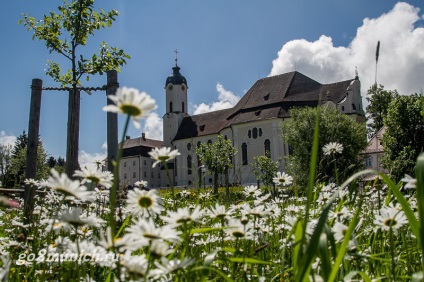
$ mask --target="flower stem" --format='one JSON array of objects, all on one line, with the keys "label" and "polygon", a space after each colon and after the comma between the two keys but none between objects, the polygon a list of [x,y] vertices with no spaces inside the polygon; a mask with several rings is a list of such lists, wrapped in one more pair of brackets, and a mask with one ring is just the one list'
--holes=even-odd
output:
[{"label": "flower stem", "polygon": [[[121,141],[120,146],[118,150],[116,159],[114,162],[114,173],[113,171],[114,177],[113,184],[110,190],[110,198],[109,196],[110,207],[109,222],[112,241],[112,250],[115,252],[114,240],[116,224],[115,221],[116,196],[119,183],[119,165],[122,154],[126,134],[131,116],[127,115]],[[118,270],[117,276],[119,280],[121,280],[120,273],[120,265],[117,265],[117,272]]]},{"label": "flower stem", "polygon": [[168,180],[171,190],[172,194],[173,206],[175,209],[175,195],[173,183],[169,173],[168,167],[166,161],[163,162],[165,169],[166,173],[168,178]]}]

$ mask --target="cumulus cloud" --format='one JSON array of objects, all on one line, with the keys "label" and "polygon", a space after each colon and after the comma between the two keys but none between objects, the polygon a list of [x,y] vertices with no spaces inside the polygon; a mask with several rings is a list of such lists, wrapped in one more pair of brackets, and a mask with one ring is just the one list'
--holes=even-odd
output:
[{"label": "cumulus cloud", "polygon": [[195,109],[193,114],[195,115],[209,112],[214,111],[230,108],[234,106],[240,99],[240,97],[236,95],[232,92],[225,89],[221,83],[217,83],[216,88],[216,89],[218,93],[218,101],[210,103],[210,104],[201,103],[200,105],[195,105],[194,107]]},{"label": "cumulus cloud", "polygon": [[85,152],[84,150],[80,150],[78,156],[79,163],[81,168],[86,167],[96,167],[96,161],[102,161],[107,157],[107,153],[106,152],[100,153],[91,153]]},{"label": "cumulus cloud", "polygon": [[8,135],[5,131],[0,131],[0,144],[3,145],[9,145],[14,146],[15,142],[17,138],[17,137],[12,135]]},{"label": "cumulus cloud", "polygon": [[147,138],[159,140],[163,140],[163,121],[156,112],[152,112],[145,120],[144,123],[143,132],[145,132]]},{"label": "cumulus cloud", "polygon": [[362,95],[365,96],[366,92],[375,81],[375,60],[377,41],[381,43],[379,56],[378,67],[377,84],[383,84],[387,90],[397,90],[402,94],[408,95],[414,93],[420,93],[423,89],[422,75],[424,71],[424,28],[416,26],[418,22],[423,20],[423,16],[419,14],[420,10],[407,3],[398,2],[391,11],[373,19],[367,18],[363,20],[363,24],[358,28],[355,36],[347,47],[334,47],[331,37],[323,35],[317,40],[312,42],[302,39],[293,40],[286,43],[278,53],[278,57],[273,61],[270,76],[284,73],[296,70],[322,83],[329,83],[354,77],[355,68],[357,68],[362,86]]}]

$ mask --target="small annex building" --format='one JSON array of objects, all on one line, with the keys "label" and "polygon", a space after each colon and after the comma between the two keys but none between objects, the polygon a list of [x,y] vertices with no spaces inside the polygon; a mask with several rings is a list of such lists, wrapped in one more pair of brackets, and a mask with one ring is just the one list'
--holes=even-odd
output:
[{"label": "small annex building", "polygon": [[[327,84],[322,84],[296,71],[260,79],[254,84],[233,108],[196,115],[189,115],[187,111],[188,101],[188,81],[180,72],[180,67],[176,64],[171,75],[165,80],[166,112],[163,117],[163,132],[164,140],[150,140],[143,137],[125,140],[124,156],[121,166],[121,182],[133,183],[139,180],[147,180],[150,187],[166,187],[168,183],[165,172],[160,168],[152,169],[148,151],[155,147],[162,146],[171,147],[178,150],[181,154],[169,165],[172,177],[175,185],[186,187],[198,185],[200,179],[204,180],[207,185],[213,185],[213,175],[202,174],[196,154],[196,147],[202,143],[213,142],[219,134],[232,141],[233,145],[238,152],[233,161],[234,167],[230,173],[230,182],[246,185],[257,182],[250,166],[255,157],[269,152],[269,156],[275,161],[280,157],[285,157],[290,151],[289,146],[282,141],[281,123],[290,117],[289,110],[294,107],[316,107],[320,102],[336,108],[358,121],[365,121],[365,113],[362,105],[361,86],[358,74],[353,79]],[[285,170],[283,162],[280,170]]]}]

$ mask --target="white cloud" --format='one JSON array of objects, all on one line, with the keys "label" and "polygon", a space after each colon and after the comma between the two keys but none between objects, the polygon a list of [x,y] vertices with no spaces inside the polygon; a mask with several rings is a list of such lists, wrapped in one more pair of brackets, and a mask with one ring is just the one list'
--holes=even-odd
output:
[{"label": "white cloud", "polygon": [[303,39],[294,40],[286,43],[278,53],[278,57],[273,62],[273,66],[269,75],[276,75],[296,70],[322,83],[329,83],[354,77],[355,66],[357,67],[362,86],[362,95],[365,96],[368,89],[375,82],[375,58],[377,42],[381,43],[379,55],[377,84],[383,84],[387,90],[397,90],[402,94],[408,95],[416,92],[420,93],[423,89],[422,73],[424,73],[424,28],[415,26],[423,17],[419,15],[419,9],[405,3],[401,2],[396,4],[392,10],[374,19],[364,18],[362,26],[357,29],[356,35],[347,47],[334,47],[331,37],[323,35],[316,41],[310,42]]},{"label": "white cloud", "polygon": [[156,112],[153,112],[145,119],[144,124],[143,132],[145,132],[147,138],[159,140],[163,140],[163,121]]},{"label": "white cloud", "polygon": [[17,137],[12,135],[8,135],[5,131],[0,131],[0,144],[3,145],[9,145],[14,146],[15,142],[17,138]]},{"label": "white cloud", "polygon": [[96,153],[92,154],[81,150],[79,153],[78,157],[79,163],[81,168],[86,167],[96,167],[95,161],[102,161],[107,157],[107,153],[106,152],[102,153]]},{"label": "white cloud", "polygon": [[234,106],[240,99],[240,97],[235,95],[234,93],[225,89],[221,83],[217,83],[216,88],[217,91],[219,95],[218,96],[218,101],[214,102],[210,104],[201,103],[200,105],[195,105],[194,107],[195,109],[193,114],[195,115],[209,112],[214,111],[230,108]]}]

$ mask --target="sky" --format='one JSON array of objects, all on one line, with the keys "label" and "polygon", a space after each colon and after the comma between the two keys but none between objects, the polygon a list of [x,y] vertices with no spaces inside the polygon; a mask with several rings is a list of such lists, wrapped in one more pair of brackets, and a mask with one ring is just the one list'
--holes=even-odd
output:
[{"label": "sky", "polygon": [[[188,83],[189,114],[197,114],[234,106],[258,79],[296,70],[323,84],[354,78],[356,69],[361,80],[364,103],[367,91],[376,79],[376,51],[377,41],[381,43],[377,71],[377,82],[390,90],[398,90],[400,94],[424,93],[424,2],[420,0],[401,2],[389,0],[359,0],[323,0],[319,1],[307,0],[292,1],[284,0],[216,0],[212,1],[186,0],[182,1],[168,0],[96,0],[95,9],[118,10],[120,14],[111,27],[97,32],[78,52],[88,57],[97,52],[102,41],[122,49],[131,56],[118,75],[120,86],[133,87],[148,94],[157,101],[157,110],[144,120],[140,130],[131,125],[126,135],[136,138],[145,132],[147,138],[162,139],[162,117],[165,112],[165,82],[175,63],[175,50],[178,50],[178,64]],[[30,14],[39,20],[51,11],[56,11],[63,1],[49,0],[13,0],[4,5],[4,12],[0,20],[0,29],[2,36],[0,55],[2,66],[0,73],[0,144],[12,144],[23,131],[28,131],[31,80],[35,78],[43,79],[43,87],[55,87],[60,86],[45,74],[47,60],[59,62],[64,70],[70,68],[69,62],[59,55],[48,52],[43,42],[32,39],[32,33],[18,23],[23,14]],[[84,165],[106,156],[106,114],[102,109],[106,102],[106,93],[95,92],[90,95],[83,93],[81,97],[81,119],[79,153],[80,164]],[[66,137],[68,93],[61,91],[43,91],[40,122],[40,137],[48,154],[57,157],[66,155]],[[96,87],[106,85],[106,76],[96,75],[89,82],[81,81],[84,86]],[[119,136],[122,136],[123,117],[119,117]]]}]

